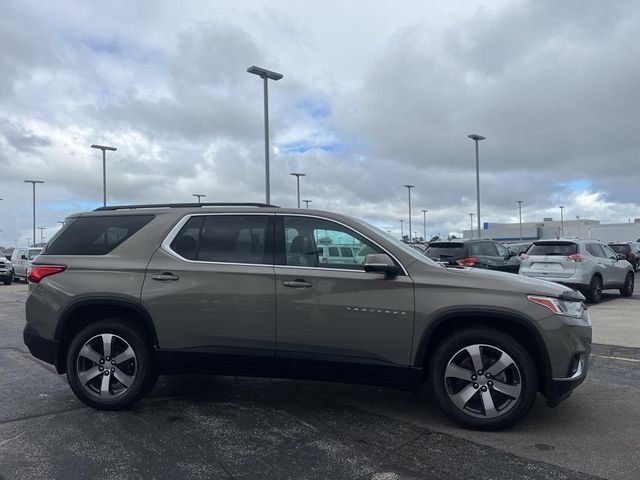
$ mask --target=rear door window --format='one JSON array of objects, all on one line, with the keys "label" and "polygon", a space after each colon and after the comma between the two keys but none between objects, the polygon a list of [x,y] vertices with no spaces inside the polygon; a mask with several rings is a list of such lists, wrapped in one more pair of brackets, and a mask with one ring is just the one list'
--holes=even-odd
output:
[{"label": "rear door window", "polygon": [[79,217],[72,220],[46,248],[44,254],[49,255],[103,255],[107,254],[123,243],[152,220],[155,215],[105,215],[93,217]]},{"label": "rear door window", "polygon": [[542,243],[534,243],[527,252],[528,255],[533,256],[570,256],[578,253],[578,249],[577,244],[570,242],[546,242]]},{"label": "rear door window", "polygon": [[482,250],[484,255],[489,256],[495,257],[500,256],[497,249],[495,244],[492,242],[482,242]]},{"label": "rear door window", "polygon": [[171,250],[187,260],[222,263],[259,264],[273,264],[273,227],[270,221],[270,217],[265,215],[210,215],[206,216],[194,216],[188,220],[173,240],[170,246]]},{"label": "rear door window", "polygon": [[487,255],[484,251],[483,247],[481,242],[475,242],[470,244],[469,245],[469,255],[472,256],[482,256]]},{"label": "rear door window", "polygon": [[599,244],[587,244],[586,247],[587,252],[596,257],[601,258],[606,258],[606,256],[604,252]]}]

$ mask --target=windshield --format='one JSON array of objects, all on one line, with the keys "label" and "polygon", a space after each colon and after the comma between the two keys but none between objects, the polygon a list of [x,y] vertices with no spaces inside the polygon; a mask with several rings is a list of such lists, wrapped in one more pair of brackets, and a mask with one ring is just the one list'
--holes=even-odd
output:
[{"label": "windshield", "polygon": [[435,262],[409,245],[393,237],[383,230],[368,223],[361,220],[357,220],[364,224],[369,228],[384,237],[389,241],[395,246],[401,249],[415,259],[423,263],[433,266],[443,268],[445,268],[441,265]]},{"label": "windshield", "polygon": [[459,242],[440,242],[432,244],[427,250],[426,253],[429,257],[436,258],[444,258],[459,257],[464,254],[464,244]]}]

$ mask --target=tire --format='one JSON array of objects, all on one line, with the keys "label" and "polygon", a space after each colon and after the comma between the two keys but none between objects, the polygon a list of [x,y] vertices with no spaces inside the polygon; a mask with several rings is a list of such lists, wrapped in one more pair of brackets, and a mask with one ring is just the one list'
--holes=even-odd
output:
[{"label": "tire", "polygon": [[[430,364],[432,368],[430,375],[437,400],[444,413],[453,420],[473,429],[484,430],[499,430],[515,424],[525,416],[533,406],[538,391],[538,378],[535,366],[528,352],[513,338],[497,330],[488,328],[458,331],[446,339],[435,351]],[[480,363],[473,362],[470,352],[479,352]],[[507,368],[500,368],[503,363],[507,364]],[[487,396],[492,400],[488,403]],[[491,412],[491,403],[494,407]]]},{"label": "tire", "polygon": [[9,277],[3,280],[4,285],[12,285],[14,278],[12,273]]},{"label": "tire", "polygon": [[596,304],[600,302],[602,298],[602,279],[598,275],[594,275],[591,280],[590,284],[588,288],[584,293],[587,300],[590,303]]},{"label": "tire", "polygon": [[[158,376],[153,357],[152,347],[140,329],[128,324],[122,318],[109,318],[92,323],[77,333],[71,341],[66,357],[67,378],[71,388],[75,394],[83,403],[100,410],[118,410],[127,408],[148,394],[155,384]],[[112,355],[105,355],[105,343],[110,344]]]},{"label": "tire", "polygon": [[622,297],[630,297],[633,295],[634,291],[635,276],[634,273],[630,272],[626,275],[624,286],[619,290]]}]

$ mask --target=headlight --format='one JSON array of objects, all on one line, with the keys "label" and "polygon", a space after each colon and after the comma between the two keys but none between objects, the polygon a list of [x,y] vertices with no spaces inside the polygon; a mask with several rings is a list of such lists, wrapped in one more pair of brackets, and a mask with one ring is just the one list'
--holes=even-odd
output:
[{"label": "headlight", "polygon": [[568,301],[550,297],[528,295],[527,299],[531,302],[545,307],[555,314],[567,316],[575,318],[581,318],[584,310],[584,306],[582,302]]}]

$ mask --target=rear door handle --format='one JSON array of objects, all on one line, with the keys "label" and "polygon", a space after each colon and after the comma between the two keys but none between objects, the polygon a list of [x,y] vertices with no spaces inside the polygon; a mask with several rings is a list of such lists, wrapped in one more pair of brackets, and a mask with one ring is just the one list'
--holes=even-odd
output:
[{"label": "rear door handle", "polygon": [[312,283],[302,280],[296,280],[294,281],[283,281],[283,286],[287,287],[296,288],[310,288],[312,287]]},{"label": "rear door handle", "polygon": [[157,281],[168,282],[175,281],[179,280],[179,276],[175,275],[170,272],[164,272],[160,274],[152,274],[151,277],[152,279]]}]

